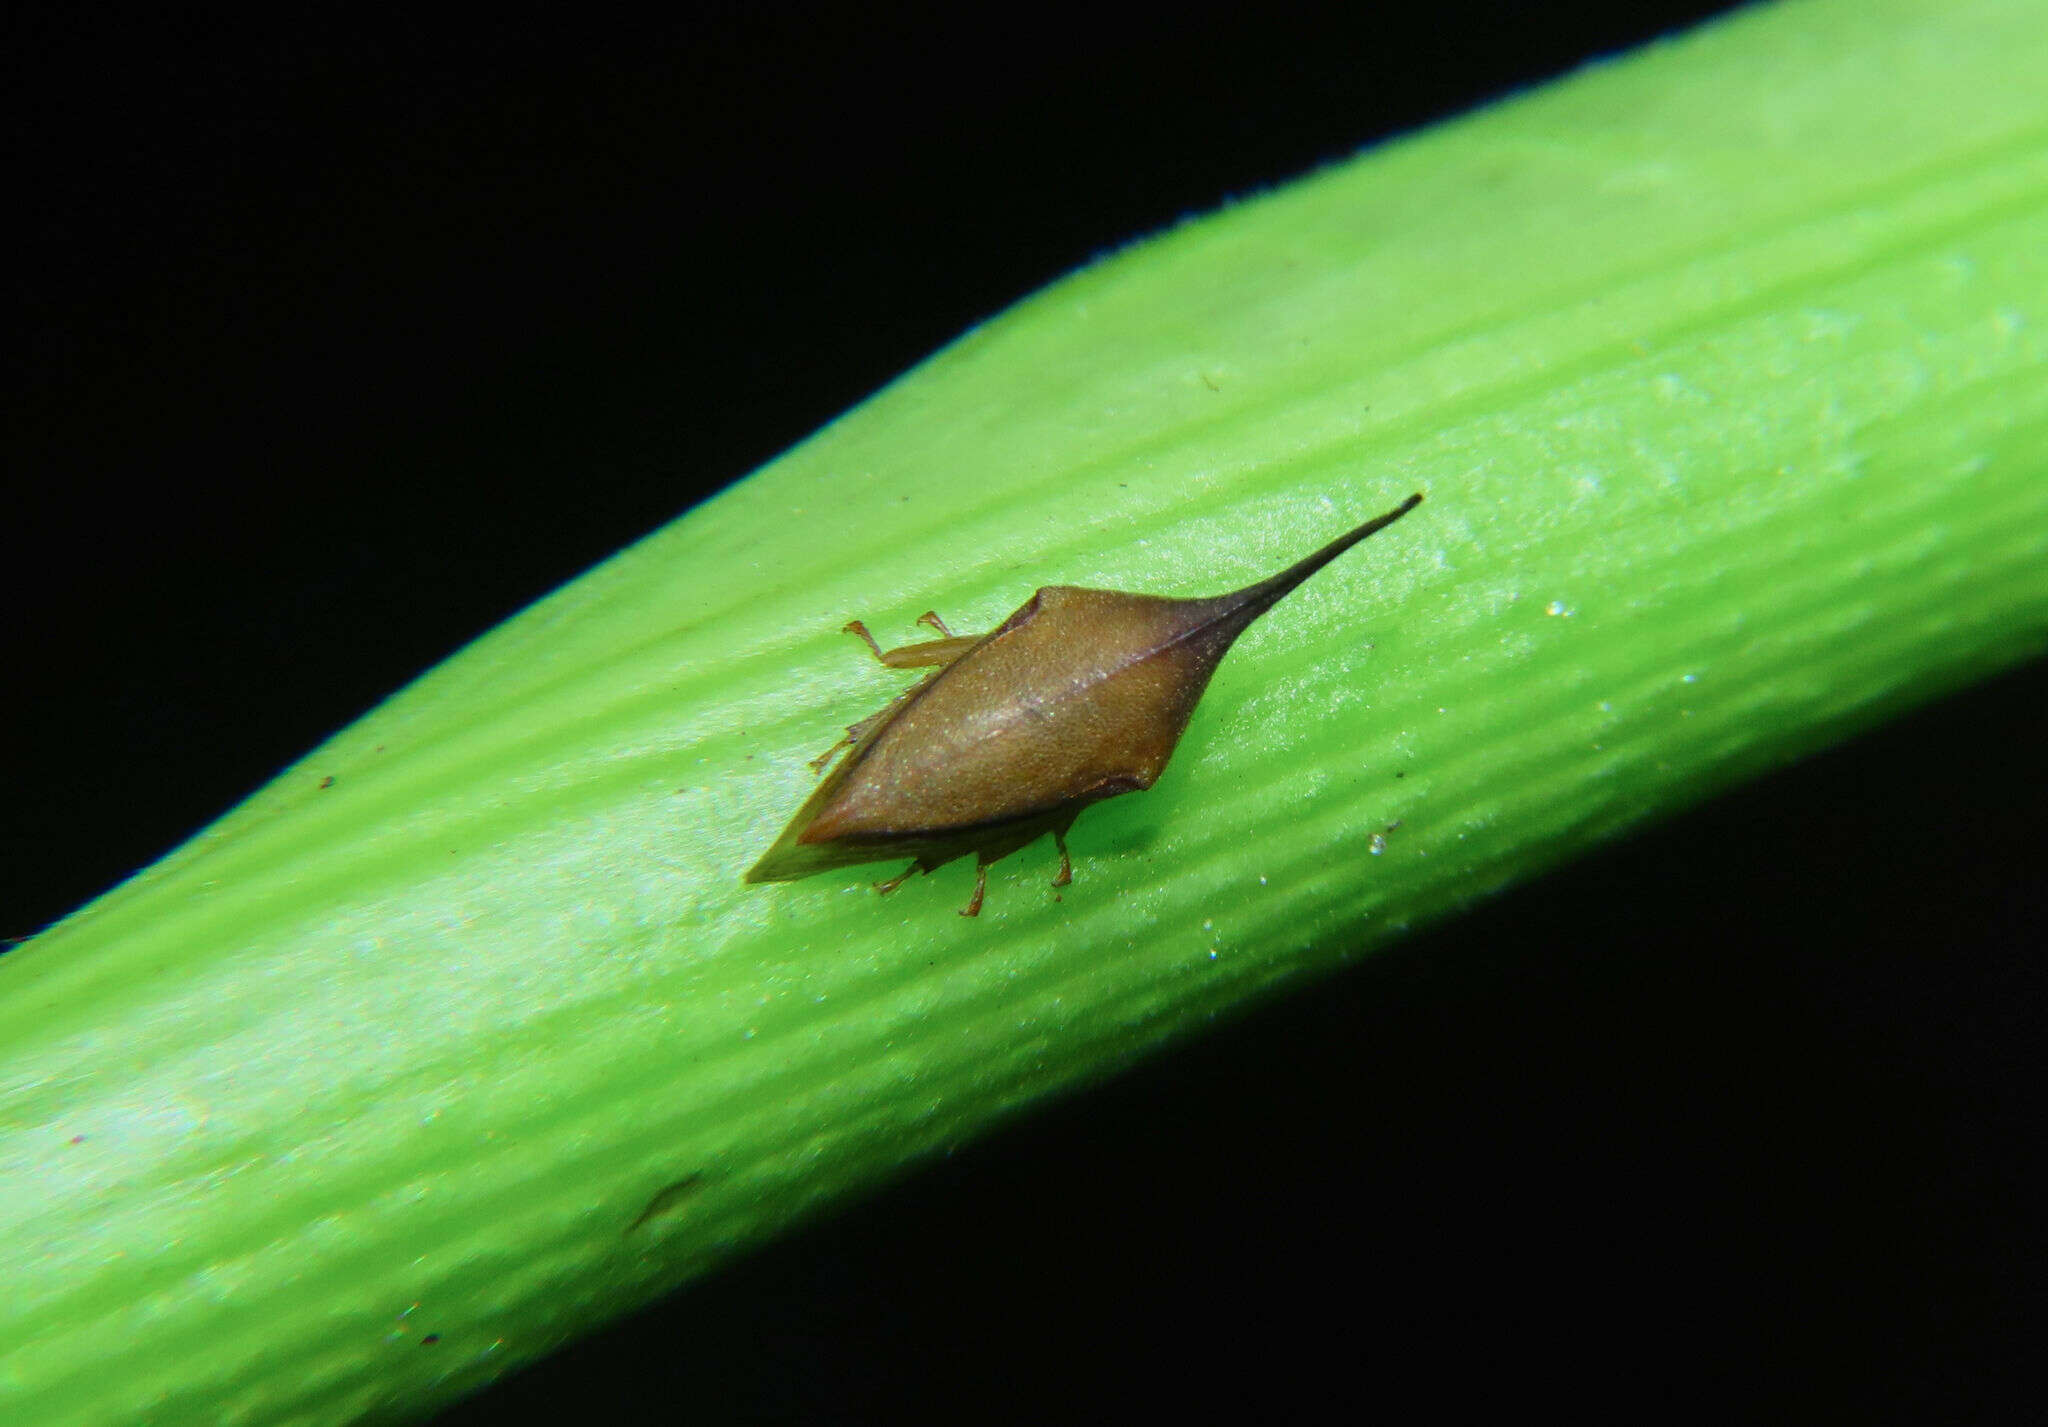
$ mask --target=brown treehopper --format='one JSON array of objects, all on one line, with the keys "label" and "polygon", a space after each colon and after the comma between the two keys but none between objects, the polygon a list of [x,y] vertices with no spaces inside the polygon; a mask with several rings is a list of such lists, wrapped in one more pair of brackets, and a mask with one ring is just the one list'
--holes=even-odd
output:
[{"label": "brown treehopper", "polygon": [[887,894],[915,872],[928,872],[971,852],[977,857],[977,882],[963,916],[979,913],[988,866],[1049,832],[1061,853],[1055,888],[1072,880],[1065,833],[1088,804],[1154,785],[1214,671],[1238,635],[1294,588],[1349,548],[1416,508],[1419,493],[1278,573],[1234,592],[1208,598],[1178,599],[1066,586],[1044,587],[993,631],[981,636],[954,636],[933,611],[918,619],[942,637],[884,652],[859,620],[847,624],[885,665],[933,670],[879,712],[847,728],[846,737],[812,764],[820,770],[843,748],[851,750],[815,790],[745,880],[753,883],[787,881],[870,861],[910,858],[910,867],[876,888]]}]

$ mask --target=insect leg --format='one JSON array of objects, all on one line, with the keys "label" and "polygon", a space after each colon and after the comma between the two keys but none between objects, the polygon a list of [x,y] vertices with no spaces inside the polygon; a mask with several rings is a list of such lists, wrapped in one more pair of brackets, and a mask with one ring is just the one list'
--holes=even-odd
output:
[{"label": "insect leg", "polygon": [[807,765],[814,774],[822,774],[826,765],[844,748],[853,744],[856,740],[849,727],[848,734],[839,741],[829,747],[824,753],[809,761]]},{"label": "insect leg", "polygon": [[878,643],[862,621],[854,618],[842,627],[842,632],[855,634],[865,642],[878,661],[883,661],[885,656]]},{"label": "insect leg", "polygon": [[863,640],[877,660],[891,667],[902,668],[941,666],[949,664],[963,655],[980,641],[975,637],[949,635],[945,638],[903,646],[884,651],[861,620],[855,619],[843,627],[843,632],[853,633]]},{"label": "insect leg", "polygon": [[1065,828],[1054,828],[1052,834],[1060,855],[1060,865],[1059,870],[1051,884],[1055,888],[1065,887],[1071,883],[1072,877],[1071,861],[1065,838]]},{"label": "insect leg", "polygon": [[977,916],[981,909],[985,893],[987,872],[989,861],[984,855],[977,855],[976,886],[967,906],[960,910],[960,915],[967,917]]},{"label": "insect leg", "polygon": [[944,638],[954,638],[952,632],[937,613],[932,610],[928,610],[917,618],[916,623],[930,627]]},{"label": "insect leg", "polygon": [[891,667],[902,668],[942,666],[952,663],[980,642],[977,637],[953,636],[947,638],[903,646],[887,651],[881,655],[882,661]]},{"label": "insect leg", "polygon": [[893,878],[873,884],[878,895],[887,895],[895,890],[912,875],[924,869],[920,861],[913,861],[904,871]]},{"label": "insect leg", "polygon": [[855,745],[872,728],[884,720],[893,709],[893,706],[847,727],[845,736],[808,764],[813,773],[822,773],[825,767],[841,749]]}]

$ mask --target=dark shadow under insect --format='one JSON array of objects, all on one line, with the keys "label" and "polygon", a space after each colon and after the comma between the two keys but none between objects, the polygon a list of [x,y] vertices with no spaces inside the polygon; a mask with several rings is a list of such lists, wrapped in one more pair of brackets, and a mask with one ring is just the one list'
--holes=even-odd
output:
[{"label": "dark shadow under insect", "polygon": [[1325,564],[1419,505],[1419,493],[1276,574],[1226,595],[1182,600],[1067,586],[1046,586],[986,636],[955,636],[933,611],[920,617],[940,638],[884,651],[858,619],[846,625],[888,667],[932,670],[883,709],[848,728],[845,737],[811,764],[818,771],[847,750],[745,879],[751,883],[787,881],[876,860],[911,859],[903,873],[875,886],[886,895],[910,876],[975,853],[977,885],[962,915],[979,914],[990,864],[1050,833],[1061,855],[1055,888],[1072,880],[1065,834],[1083,809],[1106,798],[1151,787],[1164,768],[1216,666],[1244,629]]}]

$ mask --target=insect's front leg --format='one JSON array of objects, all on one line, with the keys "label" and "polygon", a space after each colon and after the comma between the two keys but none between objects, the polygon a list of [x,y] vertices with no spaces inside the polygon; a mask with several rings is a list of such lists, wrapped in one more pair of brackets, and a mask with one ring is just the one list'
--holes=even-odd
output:
[{"label": "insect's front leg", "polygon": [[[933,667],[948,665],[966,653],[980,642],[978,637],[948,635],[943,638],[884,651],[862,621],[855,619],[844,626],[844,632],[853,633],[864,641],[878,661],[895,668]],[[936,614],[928,611],[918,622],[932,624],[934,628],[945,629]]]}]

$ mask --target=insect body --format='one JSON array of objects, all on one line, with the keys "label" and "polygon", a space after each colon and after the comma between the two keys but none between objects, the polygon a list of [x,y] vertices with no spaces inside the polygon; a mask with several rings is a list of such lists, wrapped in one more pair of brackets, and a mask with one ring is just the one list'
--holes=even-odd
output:
[{"label": "insect body", "polygon": [[1065,834],[1083,808],[1102,799],[1151,787],[1165,766],[1217,664],[1241,631],[1318,569],[1417,506],[1419,493],[1275,575],[1225,595],[1183,600],[1065,586],[1043,587],[996,629],[981,637],[953,636],[934,612],[921,617],[941,638],[884,652],[857,619],[848,625],[885,665],[933,670],[878,713],[848,728],[847,737],[813,764],[821,768],[843,747],[851,750],[806,801],[769,851],[745,876],[748,882],[788,881],[867,861],[910,858],[910,867],[876,889],[890,892],[908,878],[973,852],[977,860],[977,886],[962,915],[979,913],[989,865],[1049,833],[1061,852],[1056,888],[1072,879]]}]

